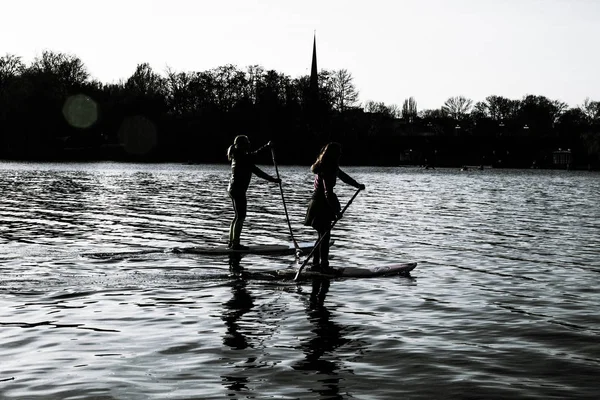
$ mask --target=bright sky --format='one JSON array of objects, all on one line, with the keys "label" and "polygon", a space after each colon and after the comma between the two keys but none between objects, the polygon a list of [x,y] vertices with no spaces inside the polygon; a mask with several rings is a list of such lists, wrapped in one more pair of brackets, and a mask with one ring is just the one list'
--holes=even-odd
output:
[{"label": "bright sky", "polygon": [[313,34],[316,30],[319,69],[346,69],[352,74],[362,102],[370,100],[399,105],[410,96],[415,97],[419,109],[438,108],[450,97],[461,95],[482,102],[489,94],[519,99],[528,94],[542,95],[578,106],[587,97],[600,101],[600,52],[597,47],[600,36],[600,0],[213,0],[4,0],[0,3],[3,16],[0,26],[0,55],[15,54],[28,64],[44,50],[68,53],[79,57],[87,67],[92,77],[106,83],[128,78],[139,63],[148,62],[156,72],[163,73],[167,67],[177,71],[203,71],[231,63],[242,69],[255,64],[295,77],[310,74]]}]

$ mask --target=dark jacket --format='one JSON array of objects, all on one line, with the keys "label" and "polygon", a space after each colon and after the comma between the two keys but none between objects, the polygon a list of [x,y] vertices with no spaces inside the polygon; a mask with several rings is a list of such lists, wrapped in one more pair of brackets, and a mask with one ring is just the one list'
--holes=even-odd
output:
[{"label": "dark jacket", "polygon": [[252,175],[253,173],[260,177],[269,181],[273,181],[273,178],[258,168],[255,164],[253,159],[256,152],[249,152],[241,151],[232,145],[228,150],[231,160],[231,175],[228,187],[229,193],[233,196],[245,195],[251,180]]}]

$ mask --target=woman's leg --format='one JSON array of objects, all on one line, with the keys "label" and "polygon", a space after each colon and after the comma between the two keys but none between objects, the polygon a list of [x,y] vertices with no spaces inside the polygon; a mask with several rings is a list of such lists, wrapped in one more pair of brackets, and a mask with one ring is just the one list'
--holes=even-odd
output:
[{"label": "woman's leg", "polygon": [[240,239],[244,221],[246,217],[247,207],[247,201],[245,196],[233,196],[230,194],[232,200],[235,216],[230,226],[229,238],[230,244],[229,242],[230,247],[240,247]]},{"label": "woman's leg", "polygon": [[[315,269],[316,270],[320,268],[320,246],[316,246],[314,249],[313,254],[313,260],[312,265],[314,270]],[[315,245],[318,243],[321,237],[321,233],[317,230],[318,236]]]},{"label": "woman's leg", "polygon": [[320,233],[321,242],[319,247],[320,257],[320,264],[322,270],[329,268],[329,262],[328,258],[330,245],[330,231],[328,230],[325,232]]},{"label": "woman's leg", "polygon": [[230,225],[228,246],[231,247],[233,242],[234,234],[234,229],[237,218],[236,203],[236,202],[233,196],[232,196],[230,192],[227,193],[232,201],[234,212],[234,217]]},{"label": "woman's leg", "polygon": [[317,269],[325,269],[329,268],[329,263],[328,259],[330,242],[330,233],[329,228],[323,228],[318,231],[318,237],[317,241],[320,244],[314,249],[313,256],[313,266]]}]

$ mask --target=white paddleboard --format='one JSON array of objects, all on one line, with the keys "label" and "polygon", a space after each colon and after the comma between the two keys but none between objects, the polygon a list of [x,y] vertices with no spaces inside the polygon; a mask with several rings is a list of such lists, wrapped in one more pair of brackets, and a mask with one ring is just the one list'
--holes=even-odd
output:
[{"label": "white paddleboard", "polygon": [[[296,247],[292,244],[283,245],[273,244],[269,244],[267,245],[251,245],[246,249],[232,249],[226,246],[199,246],[174,249],[174,252],[191,254],[212,255],[256,254],[263,255],[294,255],[297,251]],[[300,253],[309,252],[313,247],[314,243],[310,242],[311,243],[298,243]]]},{"label": "white paddleboard", "polygon": [[[417,262],[407,263],[388,264],[370,267],[349,267],[333,268],[333,273],[322,273],[305,269],[300,274],[299,279],[324,278],[365,278],[389,276],[400,275],[409,275],[410,271],[416,268]],[[286,269],[284,270],[278,270],[277,275],[284,279],[292,279],[296,276],[297,269]]]}]

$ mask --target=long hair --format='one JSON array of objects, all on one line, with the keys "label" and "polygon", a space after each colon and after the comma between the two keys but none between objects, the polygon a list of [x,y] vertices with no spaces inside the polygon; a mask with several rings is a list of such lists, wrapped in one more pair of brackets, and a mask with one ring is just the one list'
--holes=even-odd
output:
[{"label": "long hair", "polygon": [[238,152],[247,152],[250,148],[250,141],[246,135],[238,135],[234,140],[234,144],[229,147],[227,151],[227,156],[229,161],[233,160]]},{"label": "long hair", "polygon": [[341,155],[341,145],[336,142],[330,142],[321,149],[320,153],[315,162],[311,167],[311,171],[316,174],[322,172],[335,169],[339,166],[339,158]]}]

